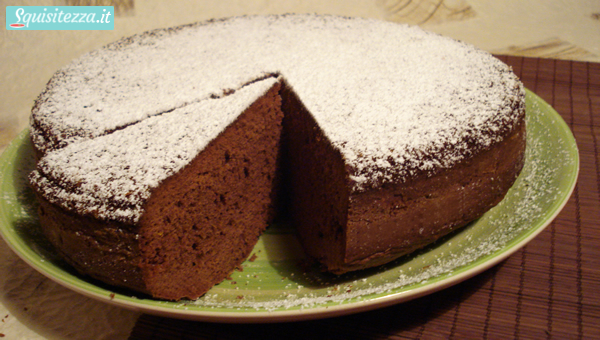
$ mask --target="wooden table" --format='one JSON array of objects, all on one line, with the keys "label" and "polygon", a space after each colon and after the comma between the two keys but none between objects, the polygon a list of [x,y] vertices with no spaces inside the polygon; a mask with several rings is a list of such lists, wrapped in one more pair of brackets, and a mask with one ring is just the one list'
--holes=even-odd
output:
[{"label": "wooden table", "polygon": [[600,63],[591,63],[520,57],[498,56],[512,66],[527,88],[538,94],[558,111],[573,131],[579,148],[581,167],[578,183],[572,196],[562,212],[540,235],[508,259],[490,270],[453,287],[403,304],[348,316],[312,321],[272,324],[217,324],[179,320],[147,315],[140,316],[129,339],[269,339],[274,338],[297,339],[416,339],[439,338],[510,339],[514,338],[555,339],[600,339],[600,163],[598,154],[600,134]]}]

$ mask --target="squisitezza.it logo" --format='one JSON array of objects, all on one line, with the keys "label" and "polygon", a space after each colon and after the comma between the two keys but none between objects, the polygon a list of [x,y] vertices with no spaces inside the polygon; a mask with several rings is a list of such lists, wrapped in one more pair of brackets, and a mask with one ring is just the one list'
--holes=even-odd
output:
[{"label": "squisitezza.it logo", "polygon": [[112,20],[113,6],[58,6],[54,7],[38,6],[6,6],[6,13],[7,29],[61,30],[110,30],[114,29],[114,24]]}]

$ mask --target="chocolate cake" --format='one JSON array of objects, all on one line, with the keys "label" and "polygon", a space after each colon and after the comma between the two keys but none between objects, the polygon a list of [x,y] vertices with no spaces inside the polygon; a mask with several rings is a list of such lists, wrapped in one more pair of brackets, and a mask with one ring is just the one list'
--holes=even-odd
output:
[{"label": "chocolate cake", "polygon": [[524,89],[509,67],[477,48],[411,27],[373,20],[311,15],[238,17],[149,32],[122,40],[81,57],[56,73],[32,108],[31,137],[40,160],[30,179],[41,203],[40,220],[45,233],[66,260],[81,272],[115,285],[127,287],[164,299],[197,298],[225,277],[247,257],[258,238],[280,208],[287,210],[307,254],[319,260],[325,270],[338,274],[383,264],[421,247],[481,216],[503,198],[523,166],[525,144]]}]

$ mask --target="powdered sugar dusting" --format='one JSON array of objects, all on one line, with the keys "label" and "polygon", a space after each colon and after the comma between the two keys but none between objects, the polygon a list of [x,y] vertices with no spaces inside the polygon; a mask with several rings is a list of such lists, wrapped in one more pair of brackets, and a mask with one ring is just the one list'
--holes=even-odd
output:
[{"label": "powdered sugar dusting", "polygon": [[272,77],[244,87],[234,93],[219,99],[207,99],[191,104],[162,116],[156,116],[145,120],[140,123],[104,136],[78,143],[73,143],[62,149],[48,154],[38,163],[38,170],[32,173],[31,180],[51,202],[104,219],[110,218],[129,223],[135,223],[141,215],[143,204],[150,194],[161,182],[185,166],[223,130],[237,118],[241,112],[267,91],[277,80]]},{"label": "powdered sugar dusting", "polygon": [[161,30],[126,39],[82,57],[57,73],[34,107],[32,118],[33,141],[42,151],[46,142],[54,148],[103,135],[125,126],[145,121],[149,117],[222,95],[223,91],[234,90],[255,79],[274,73],[281,75],[289,83],[335,147],[339,149],[348,164],[353,192],[408,178],[414,173],[452,166],[470,152],[475,152],[499,140],[523,115],[523,88],[509,68],[489,54],[464,44],[411,27],[373,20],[310,15],[238,17],[206,24],[197,24],[170,30]]}]

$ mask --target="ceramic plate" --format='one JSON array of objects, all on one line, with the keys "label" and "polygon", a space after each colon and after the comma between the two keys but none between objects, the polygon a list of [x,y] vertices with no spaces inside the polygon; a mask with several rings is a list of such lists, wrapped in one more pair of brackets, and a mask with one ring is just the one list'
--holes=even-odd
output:
[{"label": "ceramic plate", "polygon": [[36,201],[27,183],[27,175],[34,166],[33,153],[27,131],[23,131],[6,150],[0,159],[0,231],[8,244],[24,261],[49,278],[75,291],[96,299],[127,308],[164,316],[207,321],[228,322],[265,322],[312,319],[358,312],[402,302],[428,294],[458,283],[491,267],[510,256],[543,230],[559,212],[567,201],[575,185],[579,167],[578,151],[571,131],[555,110],[533,93],[527,91],[527,145],[526,164],[516,183],[502,202],[478,220],[423,250],[384,266],[337,277],[321,273],[307,263],[292,230],[284,225],[271,225],[240,270],[233,273],[230,278],[212,288],[207,294],[195,301],[168,302],[152,299],[116,289],[80,275],[58,258],[41,233],[36,215]]}]

